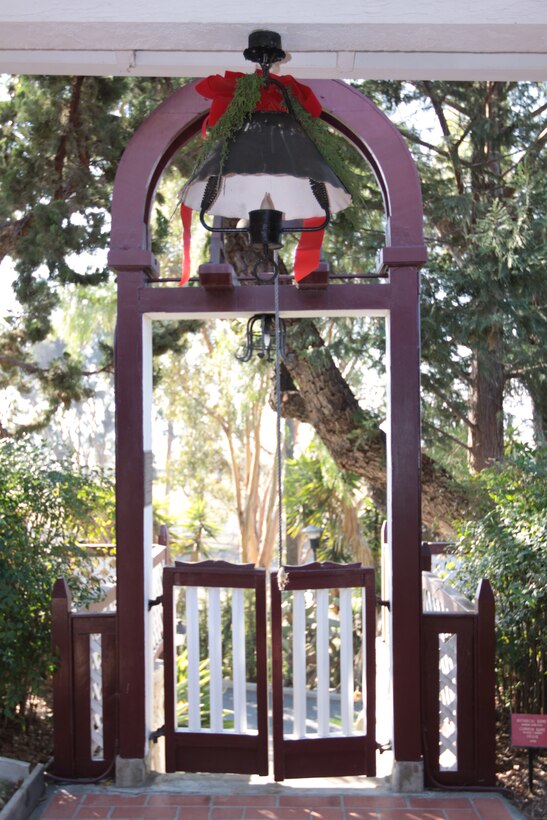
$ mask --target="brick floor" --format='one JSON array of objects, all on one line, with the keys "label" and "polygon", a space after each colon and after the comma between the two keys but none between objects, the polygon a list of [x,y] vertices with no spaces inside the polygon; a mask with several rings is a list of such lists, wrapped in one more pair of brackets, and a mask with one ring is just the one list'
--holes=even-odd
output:
[{"label": "brick floor", "polygon": [[85,789],[58,788],[32,817],[41,820],[65,820],[69,818],[109,818],[123,820],[513,820],[520,815],[499,795],[457,795],[441,793],[416,796],[409,795],[347,794],[322,796],[315,791],[312,795],[269,794],[194,795],[171,793],[144,792],[130,795],[91,786]]}]

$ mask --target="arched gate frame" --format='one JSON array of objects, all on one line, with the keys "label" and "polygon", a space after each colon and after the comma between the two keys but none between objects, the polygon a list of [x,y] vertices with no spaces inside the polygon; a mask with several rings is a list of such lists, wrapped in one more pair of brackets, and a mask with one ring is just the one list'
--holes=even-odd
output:
[{"label": "arched gate frame", "polygon": [[[158,107],[136,132],[120,162],[114,189],[109,263],[118,273],[118,312],[115,353],[116,428],[118,707],[118,782],[136,786],[145,773],[151,720],[152,668],[149,613],[152,531],[151,480],[152,320],[163,319],[248,317],[256,313],[274,311],[273,285],[244,286],[215,292],[204,288],[153,287],[158,268],[150,247],[149,214],[158,180],[177,150],[200,129],[207,110],[192,81]],[[420,626],[421,604],[420,547],[420,407],[419,268],[426,258],[422,229],[423,219],[420,185],[415,164],[398,130],[370,100],[338,80],[309,82],[324,107],[323,117],[356,145],[370,163],[383,195],[387,221],[386,242],[380,259],[389,279],[363,285],[347,283],[320,290],[282,287],[279,294],[281,316],[348,316],[371,315],[385,317],[387,326],[388,416],[387,448],[388,566],[392,657],[394,784],[419,789],[423,785],[420,680]]]}]

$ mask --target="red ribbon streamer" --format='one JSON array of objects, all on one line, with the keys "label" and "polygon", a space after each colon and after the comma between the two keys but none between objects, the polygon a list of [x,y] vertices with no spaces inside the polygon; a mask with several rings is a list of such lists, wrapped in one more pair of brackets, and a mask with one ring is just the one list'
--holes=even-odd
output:
[{"label": "red ribbon streamer", "polygon": [[[321,250],[324,234],[324,229],[311,232],[304,232],[301,236],[295,254],[294,271],[294,275],[296,282],[300,281],[312,272],[317,269],[320,261]],[[315,217],[304,220],[304,227],[316,227],[324,222],[324,217]]]},{"label": "red ribbon streamer", "polygon": [[181,280],[180,281],[179,286],[185,285],[188,281],[190,276],[191,258],[191,231],[192,209],[181,203],[180,211],[183,230],[183,247],[182,270]]}]

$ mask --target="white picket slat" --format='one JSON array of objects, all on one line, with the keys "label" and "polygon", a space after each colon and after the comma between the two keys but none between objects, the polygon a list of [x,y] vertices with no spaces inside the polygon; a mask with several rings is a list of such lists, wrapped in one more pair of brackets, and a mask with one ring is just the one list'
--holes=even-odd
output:
[{"label": "white picket slat", "polygon": [[232,588],[232,645],[233,667],[232,671],[233,677],[234,721],[234,728],[237,733],[247,733],[246,673],[246,659],[244,605],[244,589]]},{"label": "white picket slat", "polygon": [[317,712],[318,732],[319,736],[324,737],[329,736],[330,711],[329,678],[329,652],[328,589],[319,589],[316,593],[316,616],[317,620],[316,631],[317,677]]},{"label": "white picket slat", "polygon": [[340,589],[340,663],[342,731],[344,735],[353,735],[353,714],[354,680],[353,633],[352,600],[352,588]]},{"label": "white picket slat", "polygon": [[199,644],[199,617],[197,587],[189,586],[186,590],[186,631],[188,658],[188,724],[190,731],[199,731],[201,727],[200,692],[199,665],[200,661]]},{"label": "white picket slat", "polygon": [[296,589],[293,594],[293,702],[294,724],[294,735],[298,738],[304,738],[306,731],[306,624],[305,591]]},{"label": "white picket slat", "polygon": [[208,590],[208,640],[210,681],[209,685],[210,693],[210,727],[213,732],[222,732],[223,727],[222,706],[222,652],[221,609],[220,588],[211,586]]}]

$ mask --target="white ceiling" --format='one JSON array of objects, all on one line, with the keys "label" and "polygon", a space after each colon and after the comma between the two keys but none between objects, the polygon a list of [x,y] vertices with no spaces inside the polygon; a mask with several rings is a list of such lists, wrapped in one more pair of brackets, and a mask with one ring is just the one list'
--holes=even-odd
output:
[{"label": "white ceiling", "polygon": [[183,0],[20,0],[16,3],[0,0],[0,72],[17,73],[200,76],[229,69],[251,69],[241,56],[249,32],[259,27],[279,31],[288,56],[282,72],[312,78],[431,79],[484,79],[547,80],[547,2],[543,0],[340,0],[269,0],[268,6],[249,0],[240,0],[232,5],[223,0],[204,0],[200,3]]}]

